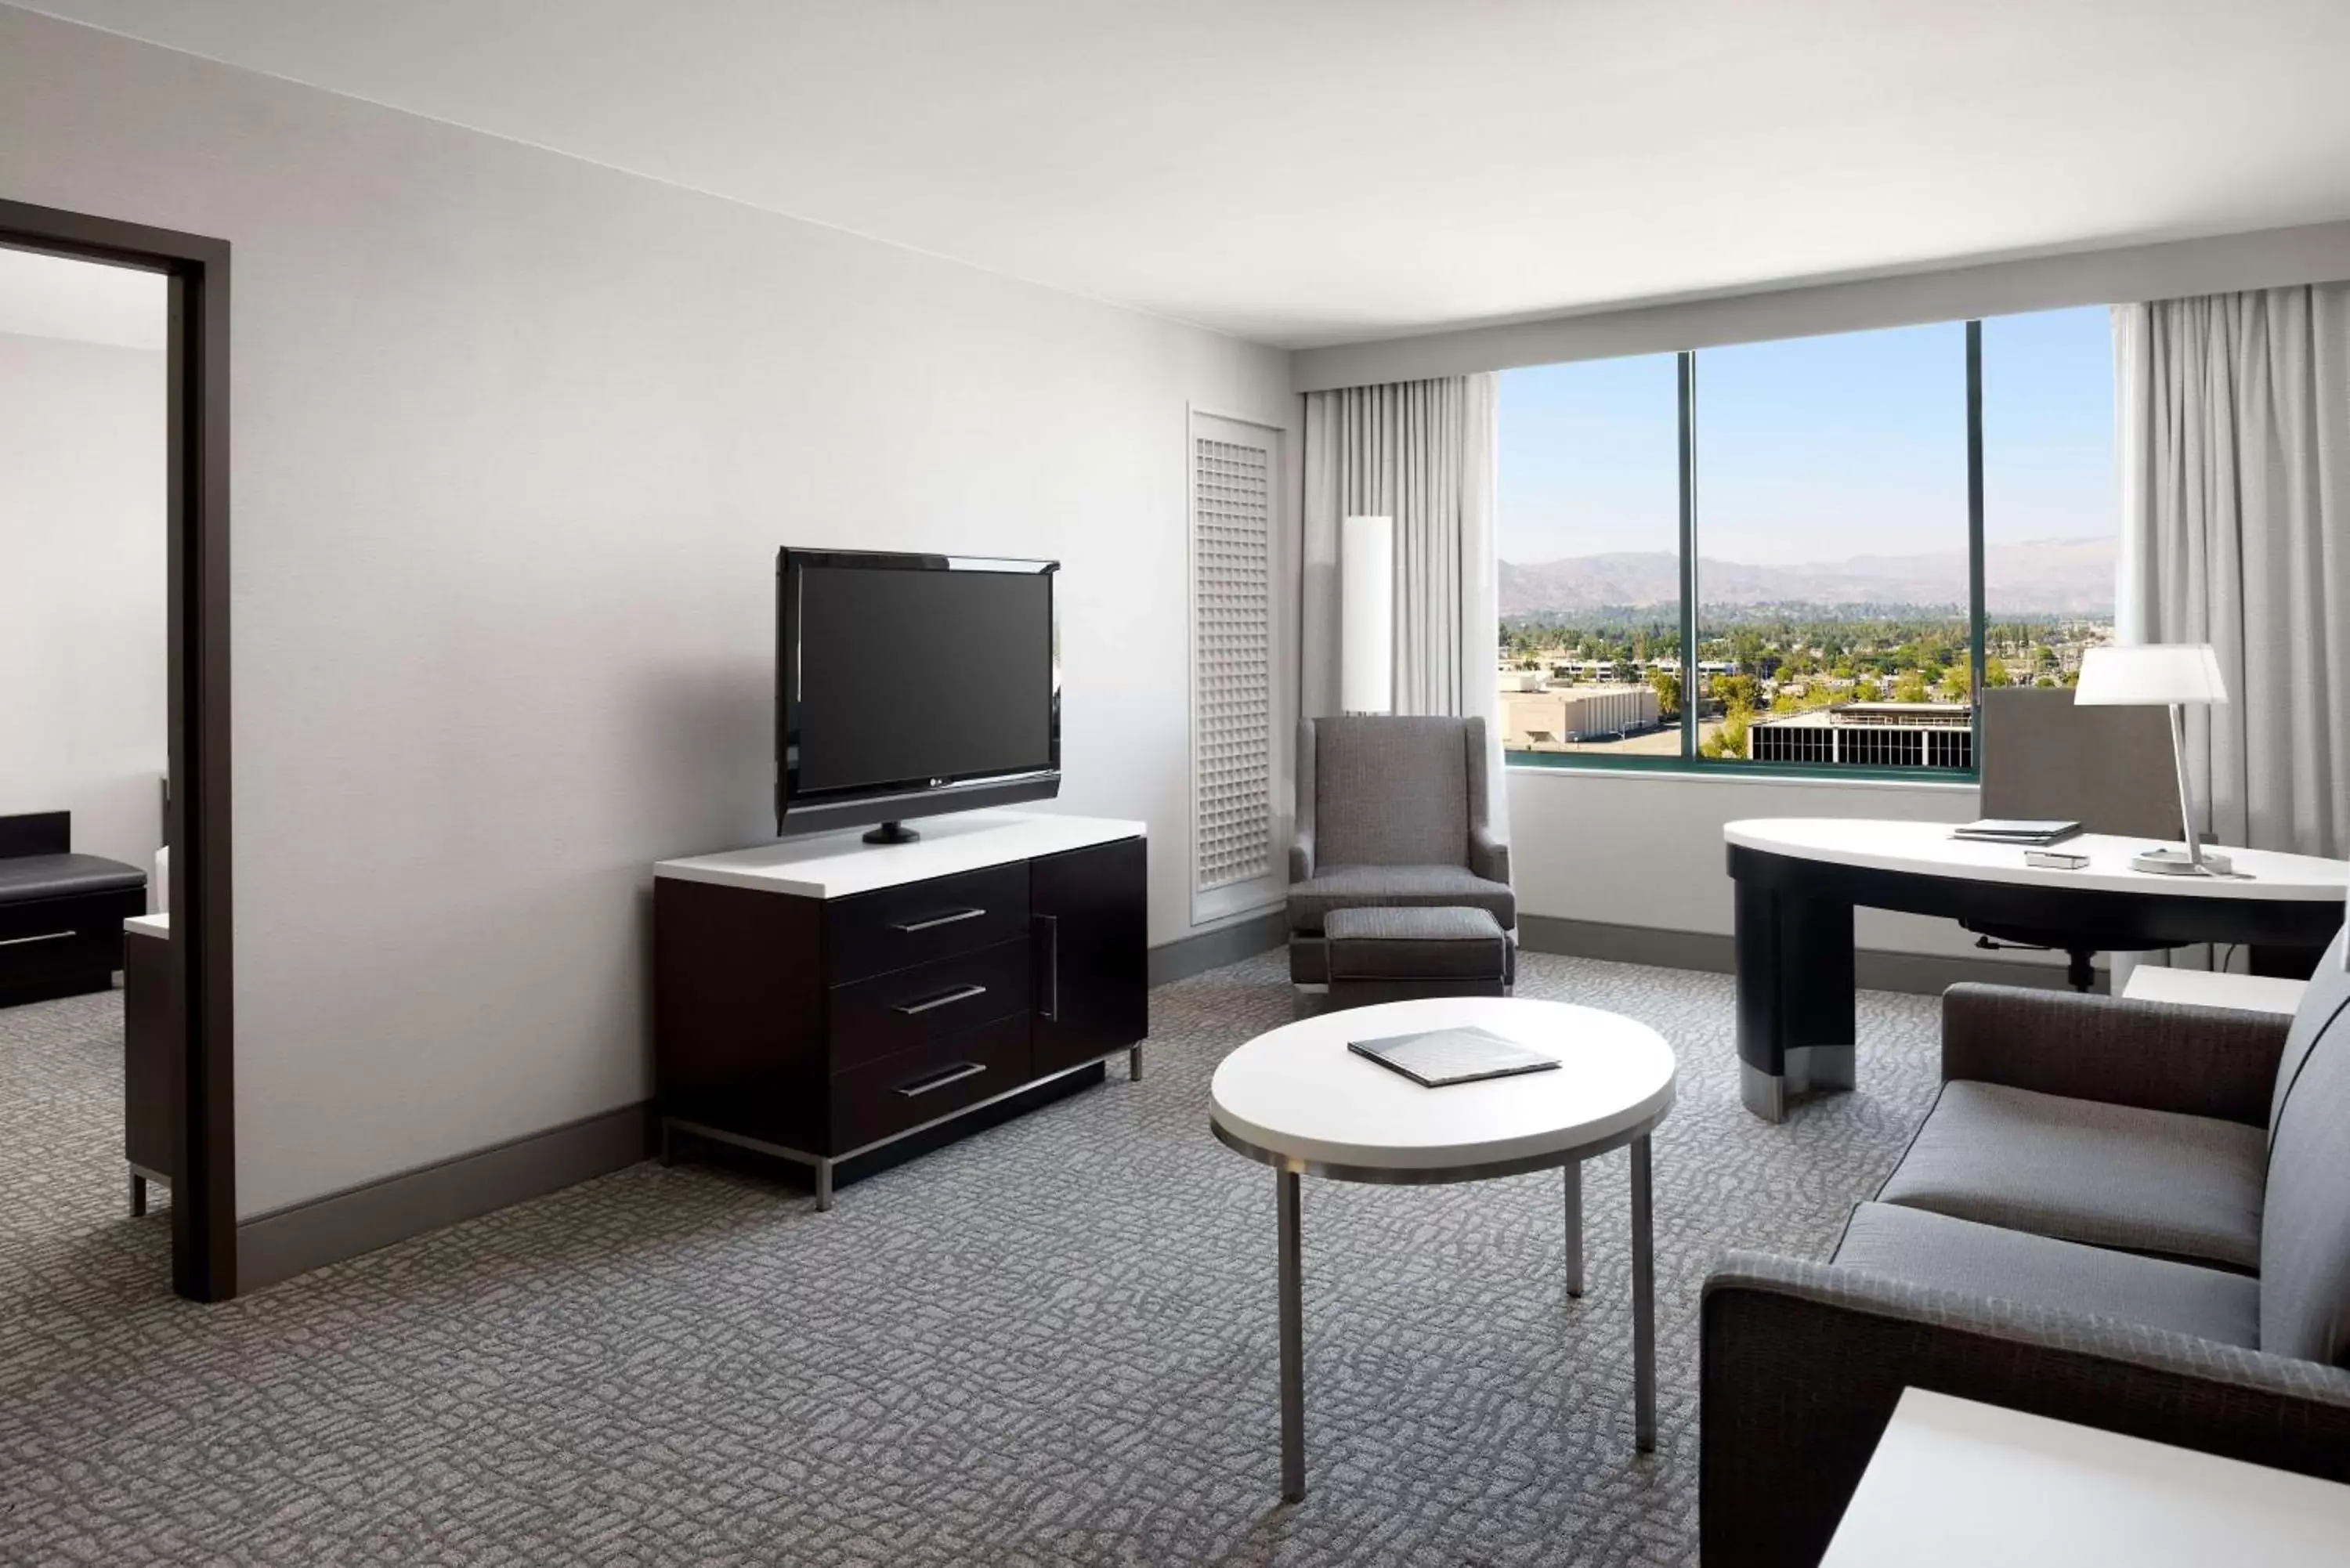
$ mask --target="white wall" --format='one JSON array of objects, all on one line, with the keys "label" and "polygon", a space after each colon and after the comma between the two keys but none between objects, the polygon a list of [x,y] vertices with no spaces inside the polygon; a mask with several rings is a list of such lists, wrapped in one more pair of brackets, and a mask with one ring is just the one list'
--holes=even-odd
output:
[{"label": "white wall", "polygon": [[[161,839],[159,780],[167,770],[166,366],[161,352],[0,332],[0,815],[63,809],[72,813],[73,848],[149,867]],[[154,312],[165,309],[161,279],[151,279]]]},{"label": "white wall", "polygon": [[[1746,776],[1711,778],[1684,774],[1520,767],[1507,770],[1513,869],[1523,913],[1622,925],[1730,934],[1735,920],[1721,828],[1740,817],[1857,816],[1960,823],[1977,818],[1979,793],[1973,785],[1874,782],[1782,782]],[[1861,909],[1856,912],[1856,946],[1884,950],[1977,956],[1972,937],[1948,920]],[[2063,962],[2062,957],[2010,950],[1995,955],[2004,961]]]},{"label": "white wall", "polygon": [[1186,404],[1296,429],[1284,355],[357,102],[0,7],[0,196],[224,237],[234,245],[233,548],[239,1208],[247,1215],[640,1100],[648,1094],[649,862],[760,839],[769,823],[772,551],[787,541],[1059,557],[1066,565],[1066,810],[1147,818],[1153,836],[1152,940],[1186,931]]}]

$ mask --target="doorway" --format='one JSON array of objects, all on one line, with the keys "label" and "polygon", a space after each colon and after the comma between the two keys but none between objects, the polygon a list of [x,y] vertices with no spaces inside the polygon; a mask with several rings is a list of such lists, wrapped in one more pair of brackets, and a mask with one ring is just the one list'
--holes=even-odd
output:
[{"label": "doorway", "polygon": [[[161,838],[171,846],[164,909],[168,931],[148,984],[164,1045],[158,1058],[169,1110],[162,1138],[171,1166],[172,1279],[176,1294],[197,1301],[227,1300],[236,1289],[229,753],[228,414],[229,246],[223,241],[0,200],[0,250],[124,269],[160,278],[163,298],[164,643],[165,772],[158,807]],[[21,830],[40,846],[63,825],[37,822]]]}]

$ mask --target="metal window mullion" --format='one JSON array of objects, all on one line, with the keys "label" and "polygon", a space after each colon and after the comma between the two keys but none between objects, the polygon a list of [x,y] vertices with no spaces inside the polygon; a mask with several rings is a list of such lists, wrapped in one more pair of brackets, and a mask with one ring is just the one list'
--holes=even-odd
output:
[{"label": "metal window mullion", "polygon": [[1681,705],[1681,759],[1692,763],[1698,758],[1699,711],[1697,602],[1699,590],[1696,523],[1694,409],[1696,367],[1694,351],[1682,351],[1677,355],[1680,590]]},{"label": "metal window mullion", "polygon": [[1980,779],[1985,686],[1985,511],[1982,401],[1981,321],[1970,319],[1966,326],[1966,388],[1969,507],[1970,723],[1968,771]]}]

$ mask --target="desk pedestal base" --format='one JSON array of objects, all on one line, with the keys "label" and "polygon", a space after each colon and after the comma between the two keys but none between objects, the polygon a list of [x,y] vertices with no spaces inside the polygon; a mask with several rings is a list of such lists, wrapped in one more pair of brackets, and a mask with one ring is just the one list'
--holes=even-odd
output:
[{"label": "desk pedestal base", "polygon": [[1850,1090],[1856,1085],[1855,1045],[1815,1045],[1788,1048],[1783,1052],[1783,1073],[1774,1075],[1742,1060],[1742,1100],[1747,1109],[1766,1121],[1783,1121],[1790,1098],[1823,1090]]}]

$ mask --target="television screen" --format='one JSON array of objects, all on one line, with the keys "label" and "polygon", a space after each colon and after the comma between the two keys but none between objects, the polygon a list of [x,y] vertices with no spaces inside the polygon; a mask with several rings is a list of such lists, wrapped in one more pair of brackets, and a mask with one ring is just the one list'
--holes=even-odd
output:
[{"label": "television screen", "polygon": [[[786,550],[782,560],[782,815],[816,805],[847,808],[861,797],[892,804],[857,815],[868,822],[961,807],[954,800],[924,805],[908,797],[960,783],[1056,771],[1058,748],[1052,563]],[[848,820],[842,810],[825,813],[835,823]]]}]

